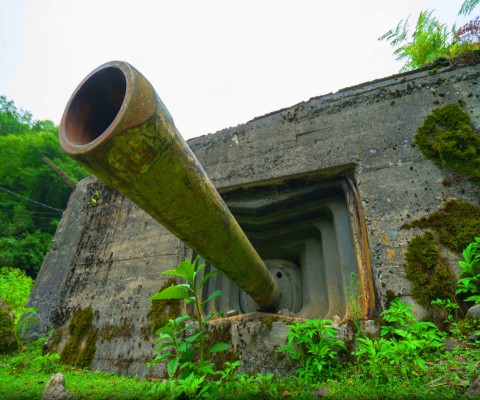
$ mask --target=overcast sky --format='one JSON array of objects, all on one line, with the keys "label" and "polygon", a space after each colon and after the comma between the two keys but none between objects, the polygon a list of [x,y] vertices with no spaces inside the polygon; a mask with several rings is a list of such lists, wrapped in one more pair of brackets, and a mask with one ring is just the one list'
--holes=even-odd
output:
[{"label": "overcast sky", "polygon": [[391,46],[376,39],[410,14],[413,25],[420,10],[433,9],[442,22],[463,24],[466,19],[456,17],[463,0],[328,0],[237,0],[193,1],[173,0],[0,0],[0,93],[15,101],[17,106],[32,112],[36,119],[50,119],[58,124],[69,97],[80,81],[92,70],[108,60],[127,60],[149,79],[173,116],[176,125],[185,138],[202,135],[245,122],[257,116],[349,86],[397,73],[402,64],[393,60]]}]

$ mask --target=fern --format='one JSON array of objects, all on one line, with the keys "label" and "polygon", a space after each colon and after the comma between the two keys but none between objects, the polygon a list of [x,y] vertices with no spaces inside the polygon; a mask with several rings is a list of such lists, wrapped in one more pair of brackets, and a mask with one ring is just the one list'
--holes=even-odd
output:
[{"label": "fern", "polygon": [[446,24],[441,23],[437,18],[432,15],[433,11],[426,10],[421,12],[416,23],[413,33],[409,35],[410,28],[409,23],[409,17],[405,20],[401,20],[395,29],[390,30],[379,38],[380,41],[385,40],[392,46],[396,48],[394,54],[397,60],[404,60],[406,61],[400,72],[402,72],[418,68],[432,62],[436,59],[443,56],[447,56],[454,40],[455,25],[450,31]]},{"label": "fern", "polygon": [[460,12],[459,10],[459,15],[469,15],[473,10],[480,2],[480,0],[465,0],[461,7]]}]

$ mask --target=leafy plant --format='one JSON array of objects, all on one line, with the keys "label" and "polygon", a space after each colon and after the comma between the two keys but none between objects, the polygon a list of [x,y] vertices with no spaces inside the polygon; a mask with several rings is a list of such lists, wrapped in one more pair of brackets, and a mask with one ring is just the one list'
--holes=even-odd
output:
[{"label": "leafy plant", "polygon": [[208,376],[214,374],[213,364],[206,354],[210,355],[217,352],[226,351],[230,345],[226,343],[215,343],[208,350],[205,345],[207,336],[206,324],[216,315],[221,315],[221,313],[215,313],[204,316],[202,310],[208,302],[224,294],[219,290],[215,291],[206,299],[202,301],[200,295],[204,284],[218,271],[214,270],[206,274],[199,280],[200,272],[205,268],[205,264],[197,265],[198,257],[191,263],[187,258],[174,270],[168,270],[163,273],[184,279],[186,283],[169,286],[150,298],[151,301],[156,300],[182,299],[188,304],[192,303],[194,307],[193,315],[186,313],[174,319],[170,319],[167,324],[156,331],[158,337],[155,342],[161,344],[155,349],[155,353],[160,353],[149,365],[155,364],[162,361],[166,361],[167,372],[170,378],[178,377],[177,384],[184,387],[186,396],[203,397],[216,391],[216,385],[208,380]]},{"label": "leafy plant", "polygon": [[465,15],[469,15],[473,10],[480,2],[480,0],[464,0],[464,1],[459,12],[459,16],[461,14]]},{"label": "leafy plant", "polygon": [[91,204],[95,206],[97,203],[99,196],[99,191],[97,190],[96,189],[95,193],[90,199]]},{"label": "leafy plant", "polygon": [[443,346],[444,334],[439,331],[434,323],[417,321],[412,312],[412,307],[396,298],[392,302],[390,308],[381,314],[386,324],[381,327],[381,337],[377,339],[363,338],[357,338],[357,349],[353,354],[358,357],[358,366],[362,372],[374,378],[377,382],[395,379],[398,373],[405,377],[412,373],[416,375],[415,369],[426,370],[426,364],[425,357],[429,354]]},{"label": "leafy plant", "polygon": [[241,364],[241,360],[237,360],[233,362],[225,362],[225,369],[214,373],[219,376],[217,383],[220,387],[223,387],[227,392],[233,389],[241,378],[244,378],[248,375],[244,374],[240,374],[235,371],[239,368]]},{"label": "leafy plant", "polygon": [[344,342],[335,338],[336,330],[331,326],[332,320],[324,320],[314,319],[301,322],[292,325],[288,325],[289,330],[287,334],[287,344],[278,350],[287,352],[292,359],[300,361],[302,367],[297,370],[297,374],[302,378],[308,381],[313,381],[318,378],[324,376],[331,377],[338,373],[340,369],[338,362],[338,357],[341,350],[347,350]]},{"label": "leafy plant", "polygon": [[268,395],[271,388],[274,382],[274,374],[270,373],[266,375],[260,374],[262,373],[257,373],[256,376],[256,380],[259,386],[260,390],[260,392],[264,395]]},{"label": "leafy plant", "polygon": [[9,308],[15,315],[15,323],[18,323],[22,314],[28,312],[34,312],[33,308],[24,309],[34,283],[33,279],[26,275],[25,272],[16,268],[2,267],[0,270],[0,296],[6,303]]},{"label": "leafy plant", "polygon": [[459,306],[453,301],[449,299],[436,299],[431,302],[432,305],[440,308],[444,312],[446,316],[446,320],[444,321],[447,325],[449,329],[451,334],[456,337],[460,337],[460,332],[458,328],[458,312]]},{"label": "leafy plant", "polygon": [[[390,30],[380,37],[379,40],[387,40],[395,49],[394,54],[397,60],[406,60],[400,72],[412,70],[431,63],[439,58],[445,58],[451,61],[457,61],[469,63],[477,62],[479,58],[474,52],[480,48],[480,38],[478,34],[478,18],[471,21],[457,31],[455,25],[450,28],[433,16],[433,11],[424,10],[420,13],[412,33],[410,31],[409,18],[400,21],[396,27]],[[458,14],[468,15],[479,4],[479,0],[465,0]]]},{"label": "leafy plant", "polygon": [[474,241],[467,246],[462,253],[464,260],[458,262],[461,269],[460,278],[457,283],[457,287],[456,294],[464,294],[471,295],[464,300],[467,301],[472,301],[476,304],[480,304],[480,237],[476,237]]},{"label": "leafy plant", "polygon": [[394,54],[397,60],[405,60],[406,62],[400,71],[406,71],[418,68],[431,62],[440,57],[449,55],[455,31],[455,26],[450,31],[446,25],[442,23],[432,15],[433,11],[426,10],[421,12],[417,20],[413,33],[409,33],[410,27],[408,18],[399,22],[396,28],[390,30],[379,38],[380,41],[385,40],[391,44],[395,49]]}]

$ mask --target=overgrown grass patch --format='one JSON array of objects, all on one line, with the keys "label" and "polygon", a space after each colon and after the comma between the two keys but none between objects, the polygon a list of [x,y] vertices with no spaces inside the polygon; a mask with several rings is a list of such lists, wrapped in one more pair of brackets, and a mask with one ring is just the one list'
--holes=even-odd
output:
[{"label": "overgrown grass patch", "polygon": [[[276,398],[315,399],[319,398],[332,399],[426,399],[434,398],[455,399],[462,395],[475,375],[476,366],[480,363],[480,348],[457,349],[434,357],[427,363],[427,369],[420,374],[412,374],[406,377],[399,376],[389,382],[380,383],[363,374],[355,363],[342,365],[342,372],[334,379],[328,379],[307,383],[296,377],[273,378],[262,387],[257,377],[253,376],[231,389],[222,392],[223,398],[242,399],[269,399]],[[41,349],[44,341],[40,340],[9,356],[0,356],[0,399],[39,399],[43,394],[46,384],[52,375],[60,371],[66,377],[66,387],[76,399],[138,399],[167,398],[168,392],[158,392],[156,397],[151,393],[155,383],[133,377],[119,377],[110,373],[89,371],[66,366],[60,363],[58,357],[42,355]],[[175,381],[171,381],[171,386],[175,386]]]},{"label": "overgrown grass patch", "polygon": [[33,343],[10,355],[0,357],[0,399],[40,399],[51,376],[60,371],[66,377],[66,387],[75,399],[133,399],[150,398],[146,395],[152,386],[152,382],[141,381],[134,377],[119,377],[114,374],[96,371],[92,371],[65,366],[60,361],[58,355],[42,355],[42,348],[44,339]]}]

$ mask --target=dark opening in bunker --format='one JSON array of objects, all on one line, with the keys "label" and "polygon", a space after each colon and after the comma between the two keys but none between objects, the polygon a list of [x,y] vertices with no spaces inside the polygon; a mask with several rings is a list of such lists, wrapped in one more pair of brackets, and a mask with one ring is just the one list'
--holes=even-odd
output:
[{"label": "dark opening in bunker", "polygon": [[[223,199],[280,287],[281,295],[278,311],[305,318],[336,318],[345,319],[349,313],[352,284],[352,275],[359,284],[365,313],[370,313],[369,306],[373,300],[373,291],[371,283],[371,272],[366,270],[370,267],[362,262],[361,246],[359,221],[354,194],[347,178],[339,178],[320,181],[293,180],[287,184],[258,186],[247,189],[230,190],[222,194]],[[224,296],[217,299],[206,312],[212,311],[248,313],[258,311],[258,307],[245,292],[237,287],[225,276],[217,273],[204,288],[204,297],[218,289],[224,291]]]},{"label": "dark opening in bunker", "polygon": [[127,82],[124,73],[119,69],[114,67],[110,67],[101,70],[93,75],[82,85],[69,104],[65,124],[67,137],[71,144],[76,145],[86,145],[101,135],[110,125],[114,120],[120,110],[125,97],[127,86]]}]

